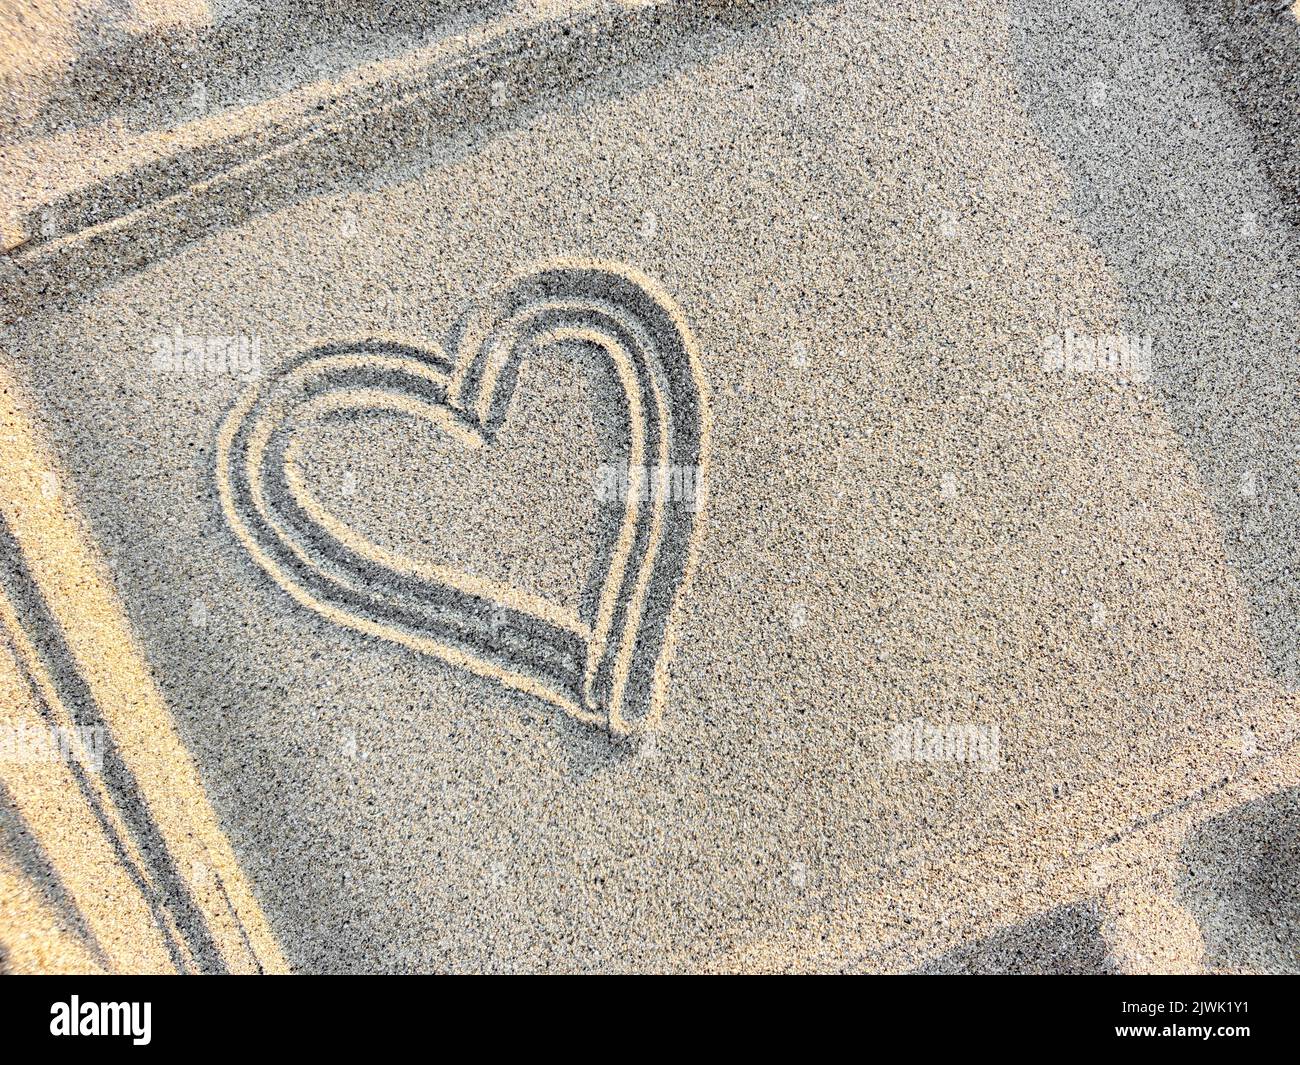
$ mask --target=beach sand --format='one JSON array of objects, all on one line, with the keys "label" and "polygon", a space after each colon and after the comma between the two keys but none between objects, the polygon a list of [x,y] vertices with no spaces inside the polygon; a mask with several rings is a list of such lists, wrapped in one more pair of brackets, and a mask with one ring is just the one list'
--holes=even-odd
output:
[{"label": "beach sand", "polygon": [[[247,884],[236,924],[257,928],[256,967],[304,971],[1295,971],[1300,968],[1300,565],[1294,192],[1268,128],[1252,127],[1239,50],[1213,59],[1216,22],[1172,0],[935,0],[871,3],[526,4],[430,9],[425,19],[360,32],[328,3],[284,10],[308,28],[288,63],[247,13],[194,11],[166,34],[144,14],[99,64],[61,60],[27,19],[28,49],[54,70],[19,74],[27,88],[9,134],[3,368],[30,415],[45,496],[65,504],[159,715],[175,723],[168,759],[192,759],[194,782],[156,786],[204,799],[198,818],[226,882]],[[85,950],[56,959],[34,910],[58,876],[8,847],[0,938],[11,968],[86,968]],[[603,500],[594,488],[642,434],[649,463],[687,467],[687,499]],[[489,367],[519,335],[521,356],[496,423],[473,408],[477,340]],[[199,895],[180,968],[234,968],[205,904]],[[73,91],[174,40],[109,105]],[[164,801],[107,773],[133,837]],[[49,812],[67,782],[37,782],[5,806],[11,824]],[[307,373],[335,355],[340,414],[316,418]],[[1098,344],[1133,357],[1121,366],[1053,362]],[[64,558],[7,514],[16,550]],[[553,333],[510,319],[562,298]],[[153,961],[100,953],[104,968],[175,965],[164,947]],[[627,368],[610,372],[610,336],[629,351]],[[195,866],[173,862],[182,894]]]}]

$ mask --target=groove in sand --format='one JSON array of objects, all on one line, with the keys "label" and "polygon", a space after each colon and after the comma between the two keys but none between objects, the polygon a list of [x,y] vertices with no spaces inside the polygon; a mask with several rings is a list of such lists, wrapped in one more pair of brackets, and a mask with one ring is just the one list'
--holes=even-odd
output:
[{"label": "groove in sand", "polygon": [[[671,645],[669,622],[689,576],[705,481],[708,411],[695,341],[674,302],[650,279],[622,265],[563,259],[513,278],[456,322],[444,351],[373,339],[324,343],[255,385],[227,416],[217,446],[217,475],[222,508],[233,531],[256,562],[295,600],[340,625],[405,645],[554,704],[580,720],[622,734],[653,726],[662,710]],[[630,481],[618,533],[602,549],[597,605],[588,618],[513,587],[437,564],[417,563],[370,544],[327,513],[307,488],[297,463],[296,427],[331,417],[384,410],[428,419],[467,446],[467,462],[480,446],[490,446],[508,414],[522,360],[532,351],[576,345],[598,354],[617,381],[629,432],[627,459]],[[699,487],[688,505],[645,483],[653,469],[692,469]]]}]

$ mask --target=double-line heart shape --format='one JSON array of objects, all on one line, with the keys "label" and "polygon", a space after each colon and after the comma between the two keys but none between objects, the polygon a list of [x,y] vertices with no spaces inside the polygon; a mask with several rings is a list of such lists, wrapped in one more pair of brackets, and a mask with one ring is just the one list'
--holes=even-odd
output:
[{"label": "double-line heart shape", "polygon": [[[690,575],[705,485],[709,415],[695,342],[675,302],[648,277],[617,264],[564,259],[517,275],[461,315],[444,346],[427,348],[380,339],[325,342],[260,378],[224,419],[217,448],[217,483],[225,518],[254,560],[295,600],[341,625],[430,654],[557,705],[578,719],[623,734],[652,726],[662,711],[672,644],[670,622]],[[392,412],[427,420],[471,450],[490,445],[508,417],[521,363],[530,353],[549,347],[595,355],[611,377],[627,431],[626,462],[612,482],[623,515],[601,554],[588,604],[572,611],[518,588],[440,564],[398,556],[363,538],[317,504],[297,463],[302,427],[371,412]]]}]

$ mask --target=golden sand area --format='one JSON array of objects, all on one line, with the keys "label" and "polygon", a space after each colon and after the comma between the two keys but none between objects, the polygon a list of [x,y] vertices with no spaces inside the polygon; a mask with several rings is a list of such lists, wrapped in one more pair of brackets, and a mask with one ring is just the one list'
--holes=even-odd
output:
[{"label": "golden sand area", "polygon": [[1300,458],[1297,237],[1300,38],[1293,10],[1201,0],[546,0],[482,3],[11,0],[2,10],[0,557],[0,969],[17,972],[1296,972],[1300,967]]}]

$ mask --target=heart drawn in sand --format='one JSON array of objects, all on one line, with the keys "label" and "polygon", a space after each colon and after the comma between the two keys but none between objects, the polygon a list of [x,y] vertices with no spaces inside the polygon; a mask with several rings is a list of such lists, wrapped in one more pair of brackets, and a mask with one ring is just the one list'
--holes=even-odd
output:
[{"label": "heart drawn in sand", "polygon": [[[461,316],[442,349],[369,339],[323,343],[261,379],[232,409],[222,426],[217,451],[218,488],[225,517],[254,560],[295,600],[339,624],[425,652],[555,704],[582,721],[625,733],[652,726],[661,711],[672,644],[670,622],[691,568],[705,481],[708,412],[694,339],[672,300],[648,278],[616,264],[562,260],[516,276]],[[629,438],[616,503],[624,508],[617,532],[603,552],[590,608],[570,611],[521,589],[441,565],[397,556],[362,538],[316,504],[294,462],[298,430],[308,423],[381,410],[426,419],[465,444],[468,462],[476,447],[489,446],[508,415],[522,360],[549,345],[596,354],[617,385]],[[691,491],[675,491],[686,479]]]}]

